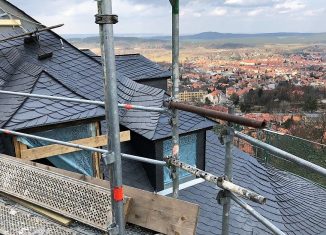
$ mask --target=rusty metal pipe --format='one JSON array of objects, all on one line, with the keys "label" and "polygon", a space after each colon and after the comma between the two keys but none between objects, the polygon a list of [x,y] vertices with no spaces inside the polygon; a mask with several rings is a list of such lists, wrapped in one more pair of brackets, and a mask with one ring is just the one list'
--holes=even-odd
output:
[{"label": "rusty metal pipe", "polygon": [[266,125],[266,121],[259,121],[252,119],[241,117],[239,116],[217,111],[199,107],[179,102],[169,101],[171,102],[164,102],[164,106],[165,106],[172,109],[177,109],[185,111],[194,113],[208,117],[214,118],[230,122],[249,127],[260,128],[264,128]]},{"label": "rusty metal pipe", "polygon": [[0,40],[0,42],[2,42],[14,39],[33,35],[35,33],[43,32],[44,31],[48,31],[52,29],[58,28],[63,26],[65,24],[60,24],[56,25],[48,27],[41,28],[33,31],[17,35],[6,38]]},{"label": "rusty metal pipe", "polygon": [[214,175],[199,169],[183,162],[178,161],[171,157],[167,157],[163,159],[167,164],[167,166],[174,166],[184,170],[190,173],[198,178],[201,178],[209,182],[213,183],[219,187],[225,190],[227,190],[243,197],[254,202],[262,204],[266,203],[266,198],[263,196],[244,188],[233,183],[225,179],[225,177],[217,176]]}]

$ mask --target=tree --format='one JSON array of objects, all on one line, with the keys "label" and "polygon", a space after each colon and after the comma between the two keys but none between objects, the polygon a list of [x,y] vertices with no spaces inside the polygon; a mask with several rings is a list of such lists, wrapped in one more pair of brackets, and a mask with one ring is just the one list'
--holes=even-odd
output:
[{"label": "tree", "polygon": [[309,96],[305,98],[303,108],[304,111],[313,112],[317,110],[318,106],[317,102],[317,98],[312,96]]},{"label": "tree", "polygon": [[251,105],[248,103],[243,102],[241,103],[240,104],[240,108],[241,112],[245,112],[246,113],[251,111]]},{"label": "tree", "polygon": [[205,104],[207,105],[211,105],[212,103],[207,96],[205,99]]},{"label": "tree", "polygon": [[239,104],[239,98],[238,94],[234,93],[230,96],[230,100],[234,103],[232,104],[237,105]]},{"label": "tree", "polygon": [[263,89],[261,88],[259,88],[257,92],[258,98],[261,98],[263,94]]},{"label": "tree", "polygon": [[297,125],[292,125],[290,129],[291,134],[306,139],[318,142],[322,144],[325,142],[324,135],[326,131],[326,112],[320,114],[317,118],[306,119],[299,124]]}]

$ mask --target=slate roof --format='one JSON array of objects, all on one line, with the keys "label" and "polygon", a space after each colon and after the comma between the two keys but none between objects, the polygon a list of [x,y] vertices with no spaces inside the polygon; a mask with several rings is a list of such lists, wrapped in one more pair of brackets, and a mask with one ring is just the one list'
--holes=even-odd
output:
[{"label": "slate roof", "polygon": [[[142,163],[138,161],[133,161],[128,159],[122,158],[122,174],[123,184],[126,185],[151,192],[154,192],[154,189],[151,184],[144,168]],[[102,167],[104,175],[104,180],[108,180],[110,175],[108,171],[108,168],[103,165],[100,167]]]},{"label": "slate roof", "polygon": [[[72,46],[68,42],[64,41],[64,46],[61,45],[59,36],[51,32],[43,32],[40,36],[40,43],[43,51],[53,51],[53,57],[43,60],[38,60],[37,56],[40,50],[37,44],[28,45],[24,45],[23,38],[0,43],[0,72],[1,76],[0,85],[0,89],[25,92],[36,92],[35,89],[46,94],[51,93],[50,95],[58,95],[57,92],[81,98],[96,100],[103,100],[103,85],[101,64]],[[0,95],[0,109],[5,114],[1,116],[0,126],[4,126],[18,109],[25,108],[18,114],[25,114],[21,117],[17,117],[9,126],[13,129],[16,129],[16,124],[20,128],[30,128],[31,124],[41,126],[51,124],[57,119],[62,122],[68,120],[72,121],[74,119],[67,117],[71,115],[66,108],[66,104],[61,102],[54,103],[55,109],[49,110],[51,118],[39,120],[33,123],[29,122],[32,117],[38,117],[37,110],[31,110],[31,103],[23,107],[26,98],[4,95]],[[158,107],[162,107],[164,91],[159,89],[139,84],[129,79],[124,78],[118,72],[118,100],[122,103],[128,103]],[[136,131],[143,128],[153,129],[156,125],[160,114],[141,111],[127,110],[120,110],[121,119],[121,123],[131,129]],[[94,106],[85,106],[76,104],[73,106],[80,111],[80,115],[76,112],[72,112],[77,120],[100,115],[104,116],[104,110],[100,111],[94,111]],[[48,82],[43,79],[50,79],[55,84],[56,90],[49,89],[45,90],[41,83]],[[44,105],[48,108],[48,103],[43,99],[38,101],[38,105]],[[39,77],[46,72],[48,78]],[[81,114],[86,107],[87,109],[87,114]],[[54,116],[54,111],[59,111],[58,115]],[[0,37],[5,37],[3,33]],[[13,34],[18,32],[14,30]],[[62,107],[58,106],[62,103]],[[27,111],[32,111],[32,114]]]},{"label": "slate roof", "polygon": [[[118,72],[124,75],[124,77],[128,78],[134,81],[147,80],[159,79],[164,78],[170,78],[172,74],[170,70],[165,70],[156,63],[139,54],[125,54],[123,55],[116,55],[116,68]],[[101,56],[97,55],[88,49],[82,49],[83,52],[87,54],[101,63]]]},{"label": "slate roof", "polygon": [[[70,97],[97,100],[103,100],[103,91],[102,68],[99,61],[75,48],[55,33],[50,31],[40,33],[40,46],[36,43],[24,44],[22,38],[0,43],[0,89],[30,93],[31,92],[52,95],[66,95]],[[0,109],[3,114],[0,118],[0,126],[12,129],[22,129],[90,118],[104,116],[104,111],[91,105],[74,104],[73,109],[69,110],[66,102],[53,102],[43,99],[38,100],[22,97],[4,95],[0,94]],[[166,96],[163,90],[137,83],[129,79],[138,76],[144,79],[153,76],[160,76],[157,71],[164,71],[154,63],[139,55],[129,55],[127,56],[117,56],[118,98],[118,102],[155,107],[162,107],[163,101]],[[149,139],[156,139],[168,137],[172,127],[166,125],[168,117],[155,112],[132,110],[120,110],[120,124],[135,132],[140,134]],[[213,123],[207,122],[200,116],[191,114],[194,119],[202,125],[194,126],[189,125],[189,114],[182,112],[180,126],[180,130],[188,132],[214,125]],[[0,34],[0,38],[22,33],[22,28],[11,28],[10,32]],[[53,57],[42,60],[36,58],[41,51],[53,52]],[[44,83],[50,83],[54,86],[50,89]],[[144,66],[143,70],[137,66]],[[59,40],[63,40],[63,46]]]},{"label": "slate roof", "polygon": [[[179,111],[179,133],[180,135],[194,131],[209,129],[210,129],[217,124],[216,123],[206,118],[193,113],[183,111]],[[154,140],[155,140],[167,138],[171,136],[172,129],[171,128],[170,119],[171,119],[170,115],[166,114],[161,114],[154,134],[152,138],[149,139]]]},{"label": "slate roof", "polygon": [[[236,148],[233,149],[234,158],[233,173],[234,182],[244,187],[266,196],[268,201],[266,205],[260,205],[246,201],[260,213],[267,218],[275,225],[287,234],[295,234],[299,235],[312,234],[326,234],[326,190],[311,182],[293,175],[287,172],[283,172],[270,167],[263,166],[254,158]],[[199,204],[200,206],[200,213],[197,230],[197,235],[214,235],[221,234],[222,222],[222,206],[217,204],[216,197],[219,189],[210,183],[204,182],[180,191],[180,195],[179,199]],[[264,226],[233,202],[231,208],[230,234],[271,234]],[[221,145],[217,137],[212,131],[207,131],[206,154],[206,170],[217,175],[223,175],[224,169],[224,163],[225,147]]]},{"label": "slate roof", "polygon": [[[61,101],[59,102],[54,100],[42,99],[37,99],[27,98],[25,101],[5,125],[4,127],[8,129],[24,129],[27,127],[33,127],[45,125],[54,124],[65,122],[96,117],[102,117],[104,113],[103,108],[97,105],[81,104],[76,105],[76,103]],[[68,89],[51,76],[45,72],[42,72],[34,86],[32,93],[44,95],[62,96],[72,98],[83,98],[74,92]]]}]

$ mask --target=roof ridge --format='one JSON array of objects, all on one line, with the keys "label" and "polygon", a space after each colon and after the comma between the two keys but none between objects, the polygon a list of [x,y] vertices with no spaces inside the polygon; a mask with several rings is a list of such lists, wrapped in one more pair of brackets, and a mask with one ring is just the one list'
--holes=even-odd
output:
[{"label": "roof ridge", "polygon": [[[62,37],[58,34],[51,30],[48,30],[48,32],[52,33],[54,35],[70,46],[76,50],[77,50],[90,58],[94,61],[100,64],[102,64],[98,61],[91,56],[84,52],[79,49],[72,44],[64,38]],[[36,20],[27,13],[22,10],[8,1],[7,0],[3,0],[12,7],[16,9],[28,17],[33,21],[35,21],[35,25],[36,24],[44,26],[42,23]]]},{"label": "roof ridge", "polygon": [[86,100],[90,100],[88,98],[80,94],[69,87],[63,83],[55,76],[49,72],[45,70],[43,70],[42,73],[46,73],[46,74],[57,82],[71,92],[80,97]]}]

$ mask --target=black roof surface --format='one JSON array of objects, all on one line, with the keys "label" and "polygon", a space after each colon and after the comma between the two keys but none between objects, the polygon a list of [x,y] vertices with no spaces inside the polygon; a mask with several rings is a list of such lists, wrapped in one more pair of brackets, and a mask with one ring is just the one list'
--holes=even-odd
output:
[{"label": "black roof surface", "polygon": [[[182,134],[205,129],[211,129],[214,125],[215,127],[216,123],[206,118],[193,113],[183,111],[179,111],[179,128],[178,133],[182,135]],[[154,140],[155,140],[167,138],[171,136],[171,128],[170,115],[166,114],[161,114],[156,128],[154,134],[152,138],[149,139]]]},{"label": "black roof surface", "polygon": [[[0,44],[0,89],[56,95],[60,93],[67,96],[98,100],[103,100],[103,91],[101,65],[97,60],[81,52],[64,40],[63,48],[60,42],[60,37],[52,32],[41,33],[41,49],[54,52],[53,57],[40,61],[36,58],[39,51],[37,44],[25,46],[22,39],[13,40]],[[240,185],[262,194],[269,199],[266,205],[260,205],[249,203],[262,214],[287,234],[324,234],[326,230],[326,191],[313,183],[290,174],[266,167],[247,154],[235,148],[234,152],[234,182]],[[72,121],[71,116],[76,120],[104,114],[101,108],[92,106],[74,105],[72,109],[66,102],[54,102],[5,95],[0,95],[0,127],[7,127],[12,129],[46,125],[60,121]],[[180,199],[200,204],[200,214],[198,223],[197,234],[213,235],[221,233],[222,207],[216,203],[216,196],[219,190],[211,184],[201,183],[180,191]],[[121,110],[121,124],[132,130],[137,132],[150,139],[165,138],[172,129],[167,125],[168,117],[154,113],[130,110]],[[118,73],[119,99],[120,103],[130,103],[157,107],[161,107],[165,96],[163,90],[141,85],[129,79],[124,78],[122,73]],[[268,230],[233,202],[231,209],[231,234],[269,234]],[[206,149],[206,170],[217,175],[223,175],[225,147],[220,144],[216,135],[208,130]],[[140,187],[144,184],[148,185],[148,179],[141,164],[136,164],[124,160],[124,175],[129,173],[136,177],[129,177],[127,183],[132,186]],[[203,120],[199,115],[193,116],[182,112],[181,117],[182,123],[180,127],[181,131],[191,131],[199,128],[198,120]],[[15,34],[23,32],[19,27],[10,33]],[[10,35],[1,34],[0,38]],[[23,25],[28,29],[32,26]],[[207,124],[201,124],[203,128]]]},{"label": "black roof surface", "polygon": [[[247,204],[248,203],[280,229],[287,234],[295,234],[299,235],[312,234],[326,234],[326,190],[314,183],[286,172],[280,171],[273,168],[262,165],[256,159],[234,147],[233,181],[237,184],[263,195],[267,197],[267,205],[259,205],[246,200]],[[195,203],[200,205],[200,213],[197,230],[197,234],[202,235],[214,235],[221,234],[222,222],[222,215],[223,207],[217,204],[216,197],[219,189],[210,183],[204,182],[180,191],[179,199]],[[271,234],[268,229],[236,204],[232,201],[230,220],[230,230],[231,234]],[[206,152],[206,171],[218,175],[224,175],[225,146],[221,145],[216,134],[211,131],[207,131]]]},{"label": "black roof surface", "polygon": [[[103,100],[103,92],[102,67],[100,61],[86,51],[82,52],[51,31],[40,33],[39,43],[25,44],[22,38],[6,41],[0,43],[0,89],[30,93],[63,96],[94,100]],[[97,117],[104,117],[104,109],[92,105],[76,104],[70,104],[66,102],[27,98],[0,94],[0,109],[2,114],[0,118],[0,127],[16,130],[87,119]],[[139,55],[117,56],[118,102],[155,107],[161,107],[166,96],[164,90],[140,84],[128,79],[133,77],[148,78],[171,72],[160,69],[158,65]],[[167,138],[171,134],[171,127],[165,124],[168,117],[159,113],[135,110],[120,110],[120,124],[135,132],[140,134],[149,139]],[[182,112],[180,126],[180,130],[190,132],[196,130],[200,127],[210,127],[215,124],[199,116]],[[0,38],[23,33],[22,29],[17,27],[0,33]],[[53,57],[38,61],[38,54],[43,52],[53,52]],[[189,114],[201,124],[193,127],[189,125]],[[30,22],[26,22],[30,28]]]},{"label": "black roof surface", "polygon": [[[148,59],[142,55],[138,54],[126,54],[122,55],[116,55],[115,60],[116,58],[116,67],[117,71],[126,77],[134,81],[159,79],[172,77],[171,71],[162,69],[158,64]],[[97,55],[88,49],[82,49],[82,51],[95,59],[101,63],[101,56]]]},{"label": "black roof surface", "polygon": [[[55,80],[57,90],[48,89],[45,93],[49,95],[61,95],[59,93],[77,96],[80,98],[95,100],[103,100],[103,85],[101,64],[95,60],[81,52],[69,44],[65,42],[63,47],[60,42],[60,37],[51,32],[42,32],[40,38],[41,50],[53,52],[53,57],[38,61],[37,56],[40,50],[37,44],[25,45],[22,39],[11,40],[0,44],[0,51],[1,59],[0,64],[1,78],[0,89],[7,90],[27,92],[35,92],[34,88],[40,90],[36,85],[40,79],[40,75],[46,72],[48,80]],[[128,79],[122,79],[122,75],[117,73],[118,85],[118,98],[119,102],[158,107],[162,106],[164,91],[153,87],[145,86]],[[155,126],[160,114],[141,111],[128,110],[130,111],[120,110],[122,124],[133,129],[141,128],[145,126]],[[5,127],[12,115],[20,109],[26,100],[32,100],[28,98],[10,96],[13,98],[8,99],[8,95],[0,95],[0,109],[6,115],[1,115],[0,126]],[[75,108],[80,106],[85,108],[79,108],[80,116],[76,115],[75,120],[90,118],[95,116],[104,115],[104,109],[94,112],[94,106],[75,104]],[[52,119],[43,119],[43,122],[31,123],[28,122],[33,115],[27,112],[20,112],[23,116],[18,117],[20,123],[15,122],[21,128],[30,128],[32,123],[41,126],[52,124]],[[71,115],[66,108],[66,102],[55,102],[55,109],[48,110],[51,113],[66,109],[65,116]],[[13,130],[18,128],[13,124],[9,125]],[[85,110],[89,111],[87,115],[82,114]],[[37,101],[46,104],[44,99]],[[57,120],[65,121],[66,119],[62,117]],[[40,82],[44,82],[44,76]],[[74,119],[66,117],[71,121]]]},{"label": "black roof surface", "polygon": [[[267,203],[263,205],[244,200],[266,218],[285,233],[291,235],[326,235],[326,190],[320,186],[310,181],[294,175],[288,172],[281,171],[271,167],[263,165],[251,156],[234,147],[233,152],[234,159],[233,166],[233,182],[244,187],[263,195],[267,198]],[[216,197],[220,189],[212,184],[207,182],[203,182],[179,191],[179,199],[200,205],[200,213],[198,218],[197,235],[217,235],[221,234],[222,222],[222,215],[223,207],[217,203]],[[272,234],[266,227],[249,214],[237,204],[232,202],[231,206],[230,227],[230,234],[239,235],[257,235]],[[225,150],[225,146],[221,144],[216,134],[212,131],[206,131],[206,139],[205,170],[218,176],[224,175]],[[146,190],[153,191],[147,175],[142,165],[133,161],[126,160],[123,165],[123,180],[124,184]]]}]

